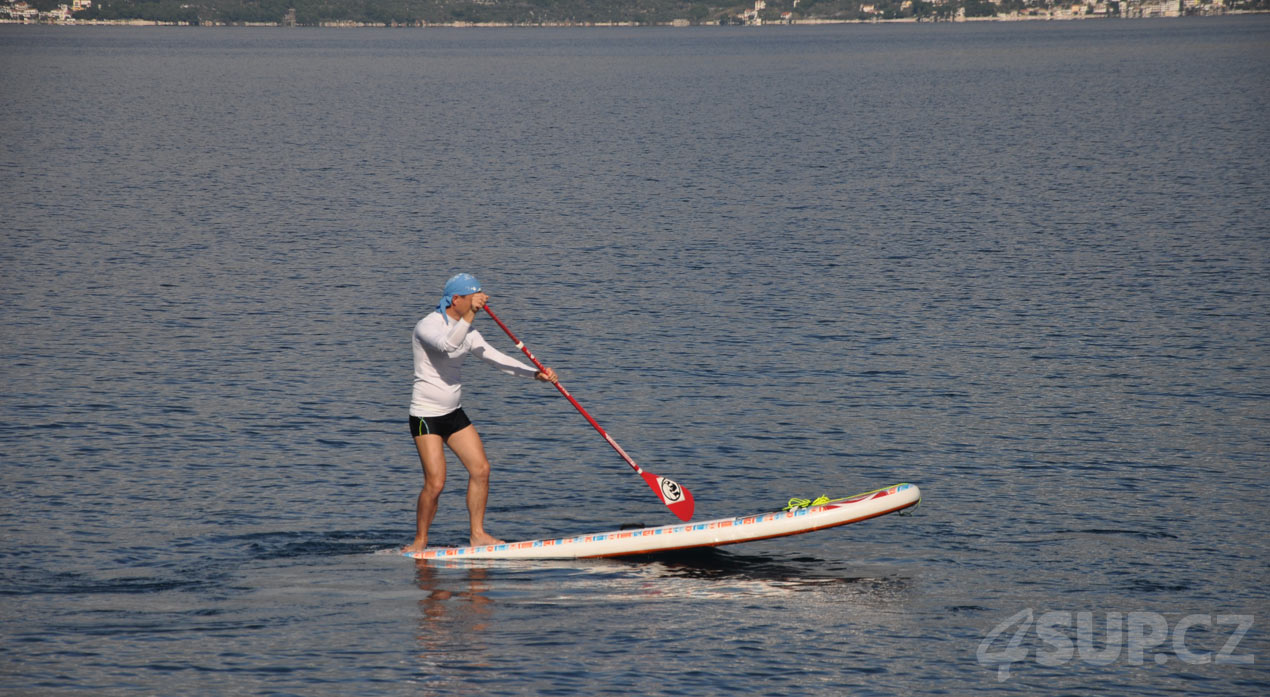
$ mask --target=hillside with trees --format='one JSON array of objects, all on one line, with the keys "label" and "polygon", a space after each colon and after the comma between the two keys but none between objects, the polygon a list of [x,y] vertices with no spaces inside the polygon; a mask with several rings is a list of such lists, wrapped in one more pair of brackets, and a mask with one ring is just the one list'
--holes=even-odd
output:
[{"label": "hillside with trees", "polygon": [[630,22],[644,24],[664,24],[679,19],[701,22],[740,7],[680,0],[639,0],[635,2],[612,0],[96,0],[93,9],[75,15],[84,19],[140,19],[208,24],[287,23],[314,25],[336,23],[364,23],[388,25],[411,25],[465,23],[541,24],[575,23],[580,24]]}]

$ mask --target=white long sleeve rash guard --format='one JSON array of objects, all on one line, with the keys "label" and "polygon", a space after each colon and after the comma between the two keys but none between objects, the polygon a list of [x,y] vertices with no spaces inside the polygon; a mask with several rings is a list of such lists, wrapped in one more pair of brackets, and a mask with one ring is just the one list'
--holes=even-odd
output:
[{"label": "white long sleeve rash guard", "polygon": [[461,370],[464,357],[470,353],[510,375],[532,377],[537,374],[538,370],[500,352],[485,341],[479,332],[472,329],[470,322],[444,317],[441,312],[432,312],[417,323],[414,329],[412,341],[414,363],[413,391],[409,414],[416,417],[438,417],[452,412],[461,407]]}]

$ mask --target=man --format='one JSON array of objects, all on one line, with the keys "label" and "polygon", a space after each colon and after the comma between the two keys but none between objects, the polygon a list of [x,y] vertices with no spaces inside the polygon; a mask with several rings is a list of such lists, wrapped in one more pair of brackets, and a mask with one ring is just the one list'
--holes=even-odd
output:
[{"label": "man", "polygon": [[418,497],[415,540],[402,551],[408,553],[422,551],[427,545],[428,530],[435,514],[446,476],[445,445],[455,454],[470,474],[466,499],[471,527],[470,544],[474,546],[501,543],[484,530],[484,517],[488,493],[490,466],[477,431],[461,408],[461,369],[464,356],[472,354],[506,373],[556,383],[558,378],[550,367],[541,372],[494,349],[472,326],[476,314],[489,299],[474,276],[462,273],[448,280],[437,310],[418,322],[413,333],[414,378],[410,414],[410,426],[423,469],[424,485]]}]

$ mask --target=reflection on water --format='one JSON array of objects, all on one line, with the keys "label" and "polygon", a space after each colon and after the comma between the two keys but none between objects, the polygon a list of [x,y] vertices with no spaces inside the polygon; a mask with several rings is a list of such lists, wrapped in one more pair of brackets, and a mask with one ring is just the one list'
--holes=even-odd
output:
[{"label": "reflection on water", "polygon": [[443,576],[437,567],[416,559],[416,584],[423,594],[419,601],[420,615],[420,627],[417,639],[425,654],[448,653],[457,645],[466,646],[488,628],[493,602],[486,594],[490,590],[488,569],[475,566],[468,567],[461,577]]},{"label": "reflection on water", "polygon": [[[720,599],[813,593],[855,598],[864,605],[890,602],[911,592],[912,580],[885,566],[842,568],[827,561],[804,557],[789,559],[737,554],[715,549],[701,549],[615,559],[549,560],[469,560],[444,562],[416,560],[416,583],[425,595],[419,600],[425,630],[433,623],[445,623],[443,630],[453,634],[456,627],[470,637],[484,630],[498,607],[541,604],[583,606],[594,603],[656,601],[679,598]],[[430,628],[420,640],[436,642],[437,628]]]},{"label": "reflection on water", "polygon": [[454,671],[493,670],[488,637],[494,606],[493,600],[487,595],[490,590],[488,569],[470,566],[459,575],[448,574],[442,569],[422,561],[416,561],[415,583],[422,593],[418,601],[419,615],[416,635],[418,667],[427,691],[422,694],[451,694],[461,683]]},{"label": "reflection on water", "polygon": [[[790,650],[817,664],[835,666],[834,670],[868,673],[877,669],[869,650],[848,652],[843,648],[895,633],[916,634],[920,627],[900,608],[911,607],[920,591],[899,569],[875,564],[839,568],[821,560],[699,550],[695,553],[626,560],[474,560],[439,562],[415,560],[418,591],[417,669],[426,694],[479,692],[482,686],[507,694],[585,694],[593,681],[627,685],[631,694],[653,694],[642,683],[644,670],[632,668],[628,659],[689,635],[695,640],[683,648],[685,661],[706,666],[723,655],[751,657],[764,670],[774,668]],[[748,677],[712,675],[704,694],[749,694]],[[781,635],[782,650],[774,652],[768,641],[773,633]],[[614,636],[611,627],[620,622],[626,628]],[[738,628],[736,616],[746,617],[746,627]]]}]

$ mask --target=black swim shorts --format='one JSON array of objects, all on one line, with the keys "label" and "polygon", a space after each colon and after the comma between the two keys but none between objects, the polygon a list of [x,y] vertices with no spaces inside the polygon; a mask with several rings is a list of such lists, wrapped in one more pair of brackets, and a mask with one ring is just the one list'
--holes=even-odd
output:
[{"label": "black swim shorts", "polygon": [[444,439],[470,425],[471,422],[461,407],[460,408],[445,415],[437,417],[418,417],[411,415],[409,419],[411,432],[414,437],[431,434],[438,435]]}]

